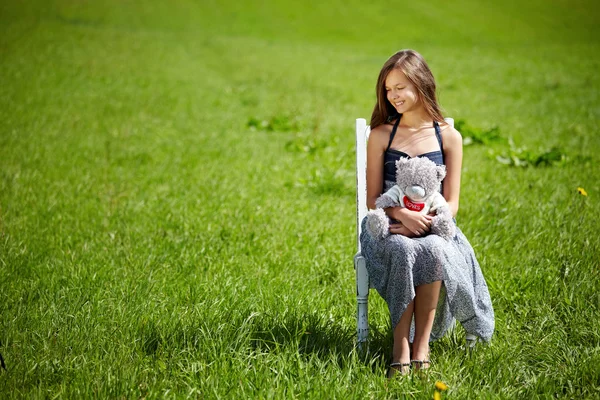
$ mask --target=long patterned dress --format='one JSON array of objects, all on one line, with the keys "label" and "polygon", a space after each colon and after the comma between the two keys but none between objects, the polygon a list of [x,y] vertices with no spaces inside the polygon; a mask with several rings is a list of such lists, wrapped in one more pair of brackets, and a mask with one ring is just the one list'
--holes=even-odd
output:
[{"label": "long patterned dress", "polygon": [[[364,221],[360,239],[371,283],[386,302],[389,309],[392,327],[396,326],[407,307],[415,296],[415,287],[439,280],[443,282],[430,340],[438,340],[453,325],[455,320],[459,321],[467,333],[474,335],[486,341],[490,340],[494,330],[494,313],[487,285],[471,245],[458,226],[456,236],[449,241],[432,234],[417,238],[410,238],[395,234],[383,239],[371,237],[365,228]],[[384,162],[385,184],[384,191],[395,184],[395,161],[401,157],[410,157],[406,154],[389,148],[399,122],[399,118],[391,134]],[[436,133],[441,150],[419,155],[426,157],[439,164],[444,164],[443,155],[443,147],[439,125],[435,123]],[[411,331],[411,342],[414,335],[414,325]]]}]

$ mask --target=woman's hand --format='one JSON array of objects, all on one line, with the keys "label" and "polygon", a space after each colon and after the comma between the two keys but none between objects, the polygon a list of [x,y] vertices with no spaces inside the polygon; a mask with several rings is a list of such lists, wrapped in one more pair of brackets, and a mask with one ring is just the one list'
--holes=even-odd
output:
[{"label": "woman's hand", "polygon": [[400,223],[396,223],[396,224],[391,223],[389,226],[389,232],[392,234],[398,234],[411,238],[416,237],[416,235],[414,234],[409,230],[404,225]]},{"label": "woman's hand", "polygon": [[[418,212],[411,211],[405,208],[396,207],[386,209],[387,215],[396,220],[401,222],[401,225],[411,234],[405,234],[405,236],[412,237],[422,236],[430,231],[432,216],[422,214]],[[400,235],[407,231],[401,229],[397,224],[390,224],[390,232],[394,234],[396,230]]]}]

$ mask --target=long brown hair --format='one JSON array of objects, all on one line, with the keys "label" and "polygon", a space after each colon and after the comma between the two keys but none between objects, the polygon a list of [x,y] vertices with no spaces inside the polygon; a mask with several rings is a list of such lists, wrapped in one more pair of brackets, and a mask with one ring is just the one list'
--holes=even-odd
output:
[{"label": "long brown hair", "polygon": [[406,77],[415,87],[419,95],[419,99],[422,103],[429,116],[435,121],[442,122],[444,121],[436,95],[436,84],[432,73],[423,57],[417,52],[413,50],[401,50],[389,58],[383,66],[379,74],[376,87],[377,101],[372,114],[370,124],[371,129],[388,122],[389,118],[397,115],[397,111],[388,100],[385,87],[385,82],[388,75],[393,69],[398,69],[402,71]]}]

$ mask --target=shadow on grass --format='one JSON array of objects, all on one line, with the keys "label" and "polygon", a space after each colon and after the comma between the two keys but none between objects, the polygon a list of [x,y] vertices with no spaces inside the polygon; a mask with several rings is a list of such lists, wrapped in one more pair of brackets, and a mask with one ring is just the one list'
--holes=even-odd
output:
[{"label": "shadow on grass", "polygon": [[136,336],[137,349],[146,356],[157,357],[179,352],[182,348],[203,349],[209,341],[212,348],[233,349],[243,352],[248,348],[256,351],[274,353],[296,351],[301,355],[309,357],[316,357],[325,362],[335,362],[342,368],[355,361],[357,357],[363,364],[371,366],[375,373],[388,362],[391,351],[391,332],[388,328],[380,330],[376,327],[371,327],[368,351],[359,351],[356,347],[356,325],[332,318],[322,313],[302,313],[298,311],[281,315],[252,313],[244,317],[240,315],[230,321],[218,323],[200,320],[184,322],[180,321],[173,324],[153,319],[140,321]]},{"label": "shadow on grass", "polygon": [[254,331],[250,338],[252,347],[263,351],[274,352],[279,351],[283,348],[296,347],[299,353],[303,355],[312,355],[325,360],[335,360],[342,368],[350,359],[352,354],[356,352],[363,363],[373,365],[374,370],[379,361],[386,362],[391,351],[391,332],[382,332],[372,326],[368,349],[360,352],[356,346],[356,326],[347,324],[313,312],[313,314],[301,315],[290,314],[283,318],[274,319],[267,316],[254,321]]}]

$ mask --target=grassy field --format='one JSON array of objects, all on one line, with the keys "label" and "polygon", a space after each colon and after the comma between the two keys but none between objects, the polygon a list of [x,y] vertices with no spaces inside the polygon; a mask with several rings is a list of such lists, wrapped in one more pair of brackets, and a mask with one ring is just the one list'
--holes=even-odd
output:
[{"label": "grassy field", "polygon": [[[436,379],[449,384],[444,398],[600,398],[600,243],[598,232],[600,197],[600,7],[593,1],[482,2],[471,0],[418,3],[343,1],[322,2],[152,1],[18,1],[0,3],[0,352],[7,367],[0,370],[1,398],[432,398]],[[371,116],[377,72],[389,55],[402,48],[413,48],[424,54],[437,78],[444,113],[459,120],[466,140],[459,223],[476,251],[489,285],[496,314],[497,330],[491,343],[467,354],[461,346],[465,335],[460,328],[432,346],[433,369],[425,376],[387,382],[383,374],[392,348],[386,304],[372,291],[370,353],[363,358],[355,351],[354,234],[354,118]]]}]

